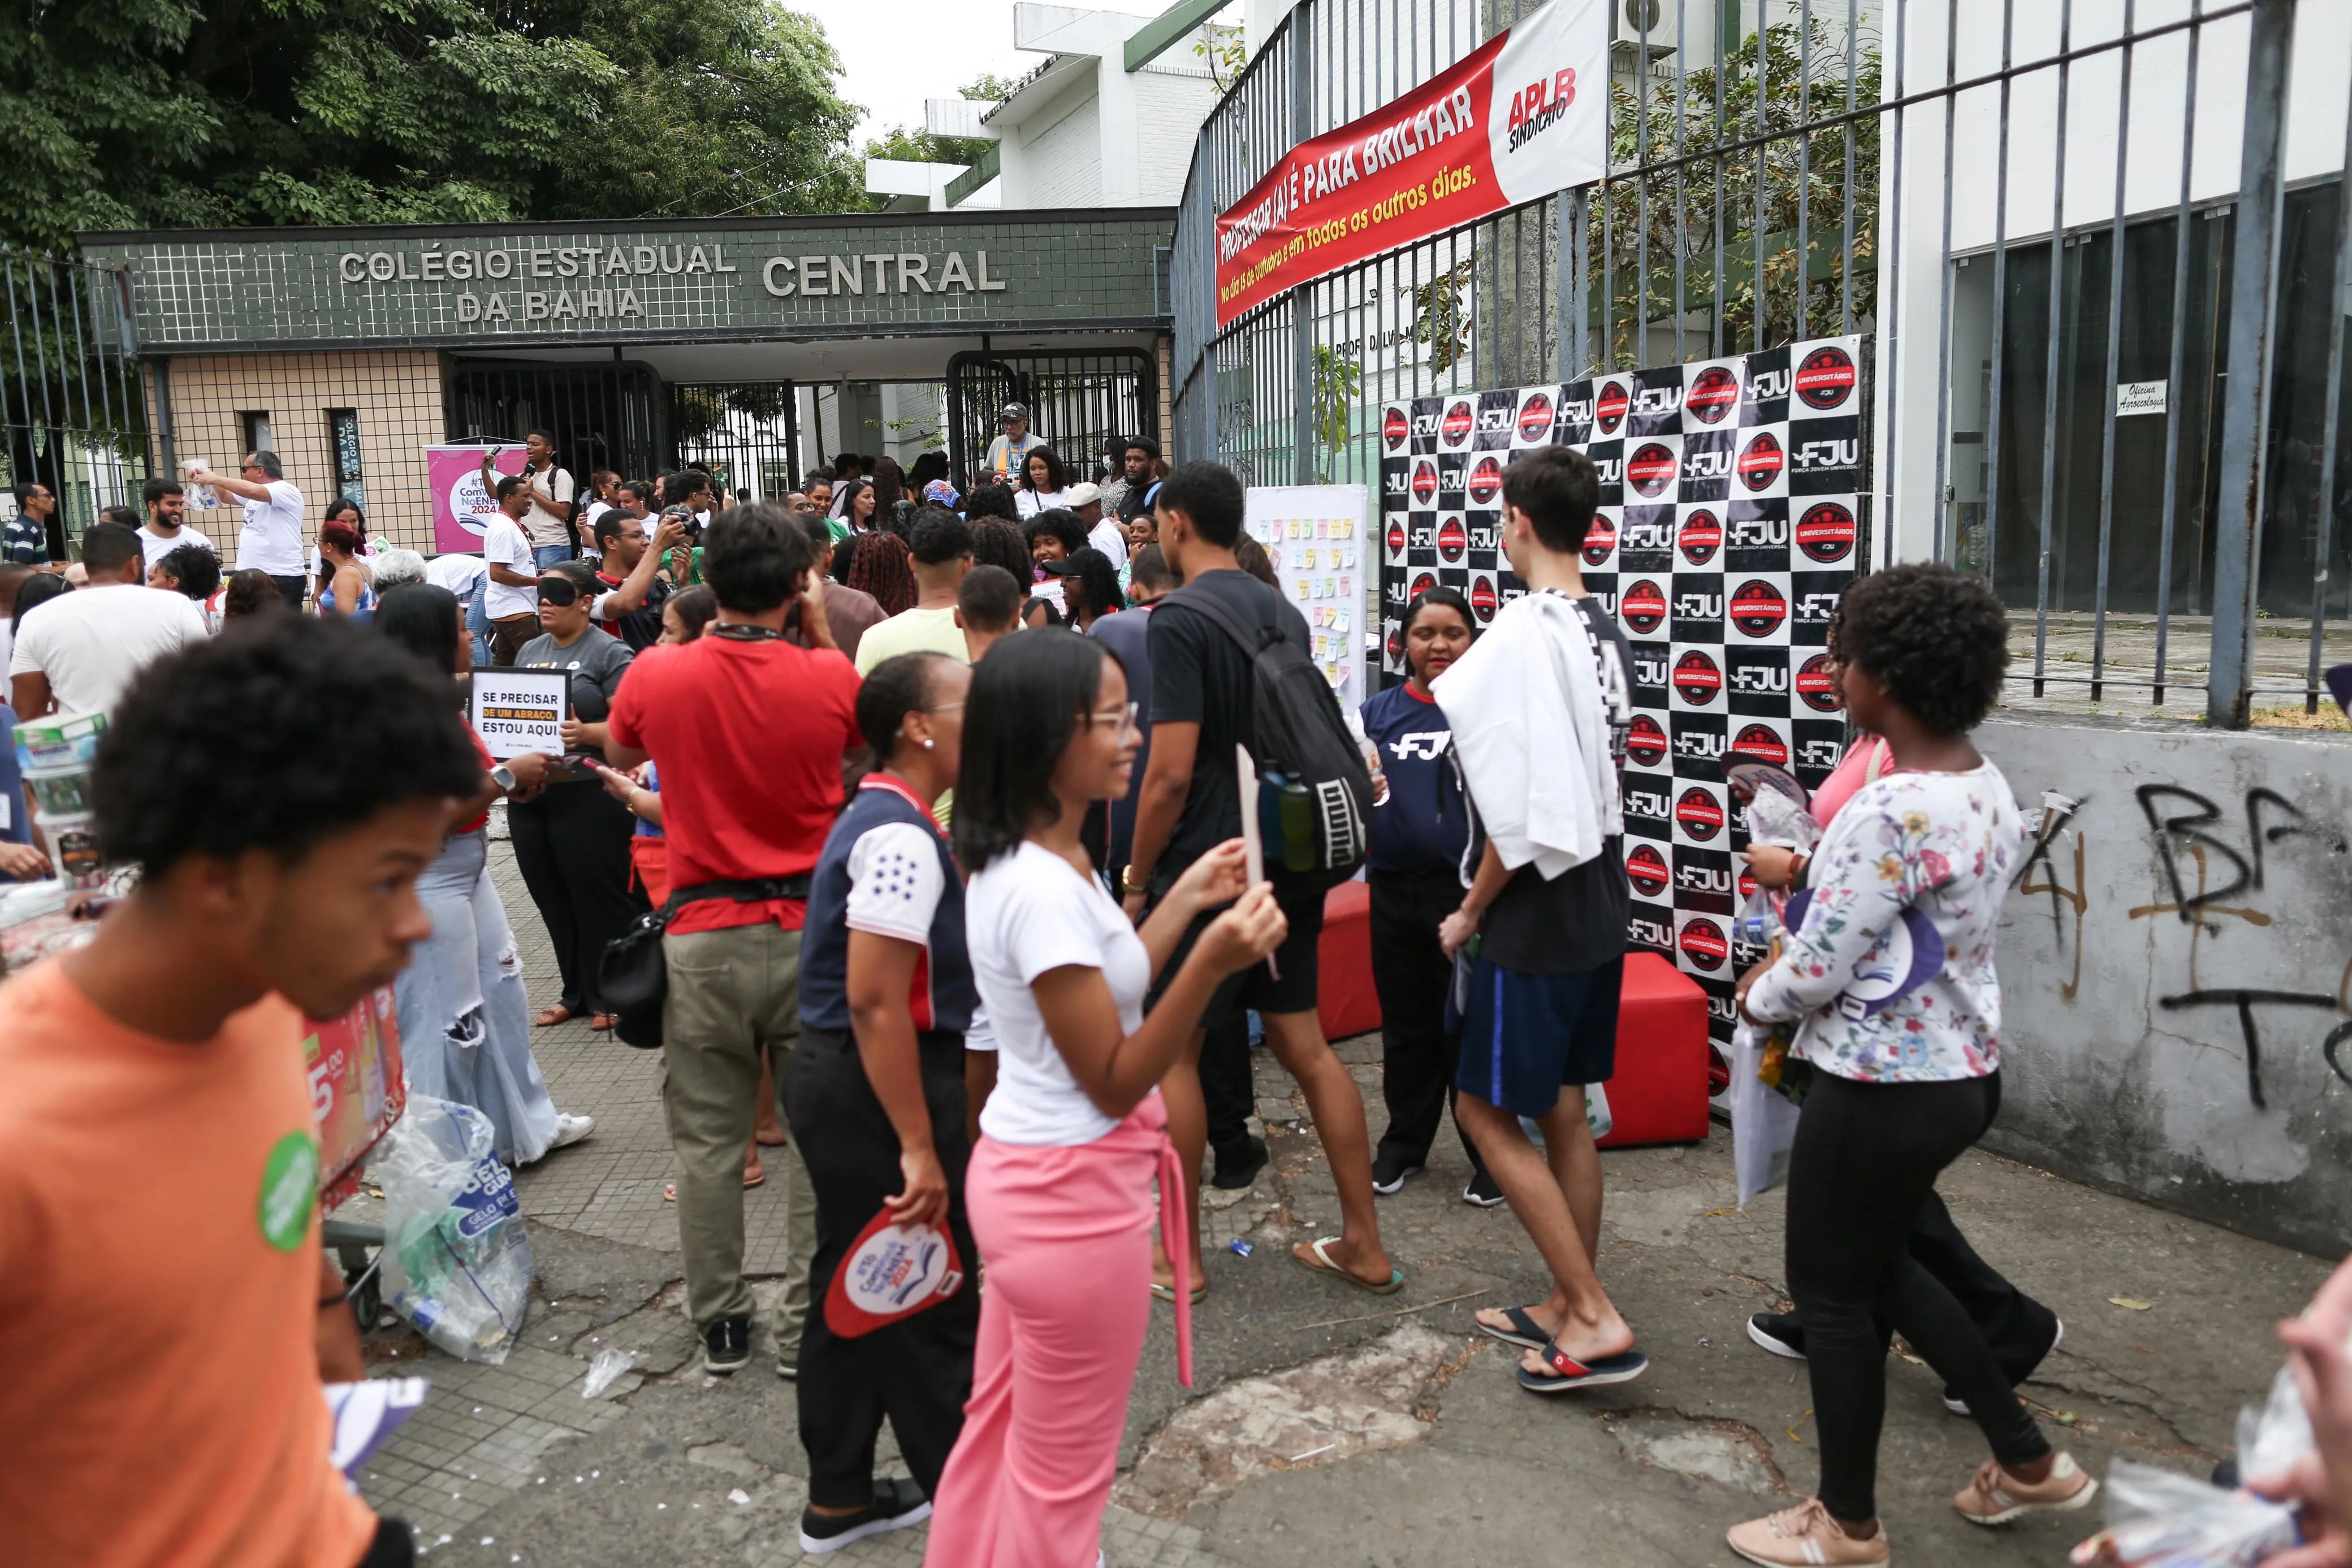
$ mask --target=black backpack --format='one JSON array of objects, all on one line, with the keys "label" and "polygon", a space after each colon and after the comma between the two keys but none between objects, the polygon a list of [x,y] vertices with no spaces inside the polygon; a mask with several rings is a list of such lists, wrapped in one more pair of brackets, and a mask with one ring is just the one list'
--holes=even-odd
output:
[{"label": "black backpack", "polygon": [[1373,792],[1367,765],[1340,713],[1337,697],[1304,647],[1285,634],[1279,617],[1270,627],[1247,628],[1224,604],[1199,587],[1186,587],[1162,599],[1155,613],[1178,605],[1200,614],[1230,637],[1252,664],[1254,754],[1260,778],[1260,800],[1241,808],[1258,810],[1268,868],[1331,884],[1349,879],[1365,862]]}]

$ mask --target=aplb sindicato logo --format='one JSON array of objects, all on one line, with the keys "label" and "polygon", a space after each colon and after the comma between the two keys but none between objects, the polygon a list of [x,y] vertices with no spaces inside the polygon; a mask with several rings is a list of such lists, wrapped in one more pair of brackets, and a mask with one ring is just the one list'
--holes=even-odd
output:
[{"label": "aplb sindicato logo", "polygon": [[1486,123],[1493,170],[1505,203],[1514,205],[1601,178],[1605,173],[1610,72],[1608,0],[1553,0],[1510,27],[1490,67]]}]

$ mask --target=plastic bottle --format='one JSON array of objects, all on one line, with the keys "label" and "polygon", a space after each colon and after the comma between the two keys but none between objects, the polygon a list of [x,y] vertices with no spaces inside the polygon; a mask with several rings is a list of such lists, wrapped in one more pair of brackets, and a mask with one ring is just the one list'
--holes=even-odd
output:
[{"label": "plastic bottle", "polygon": [[1782,929],[1781,922],[1766,889],[1759,885],[1751,891],[1733,921],[1733,940],[1738,943],[1760,948],[1769,946]]},{"label": "plastic bottle", "polygon": [[1282,827],[1282,859],[1286,869],[1303,874],[1318,868],[1317,836],[1313,800],[1306,787],[1296,779],[1285,778],[1279,786],[1279,815]]}]

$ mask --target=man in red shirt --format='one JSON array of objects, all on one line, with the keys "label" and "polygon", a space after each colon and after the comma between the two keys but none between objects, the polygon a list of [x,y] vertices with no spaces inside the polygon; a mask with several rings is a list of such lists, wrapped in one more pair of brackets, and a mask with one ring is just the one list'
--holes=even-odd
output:
[{"label": "man in red shirt", "polygon": [[[809,878],[840,805],[843,756],[861,746],[854,715],[859,679],[829,632],[814,553],[794,516],[765,501],[726,511],[704,533],[704,576],[720,604],[716,620],[696,643],[646,649],[614,698],[608,724],[607,760],[624,769],[651,757],[660,774],[672,896],[664,945],[669,984],[664,1016],[664,1104],[678,1164],[677,1205],[690,1315],[705,1342],[707,1369],[728,1374],[749,1363],[751,1293],[743,1278],[742,1152],[752,1133],[763,1047],[772,1054],[777,1082],[799,1030],[798,965]],[[789,1269],[774,1317],[780,1374],[794,1376],[815,1241],[814,1199],[798,1149],[786,1145]],[[794,646],[782,629],[795,603],[812,647]]]}]

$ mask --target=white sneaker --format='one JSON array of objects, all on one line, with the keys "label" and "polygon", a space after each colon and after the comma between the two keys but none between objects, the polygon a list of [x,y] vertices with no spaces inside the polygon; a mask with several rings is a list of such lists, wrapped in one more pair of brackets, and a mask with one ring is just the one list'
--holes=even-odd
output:
[{"label": "white sneaker", "polygon": [[593,1118],[588,1115],[560,1113],[555,1134],[549,1145],[549,1152],[583,1141],[592,1134],[594,1124]]}]

